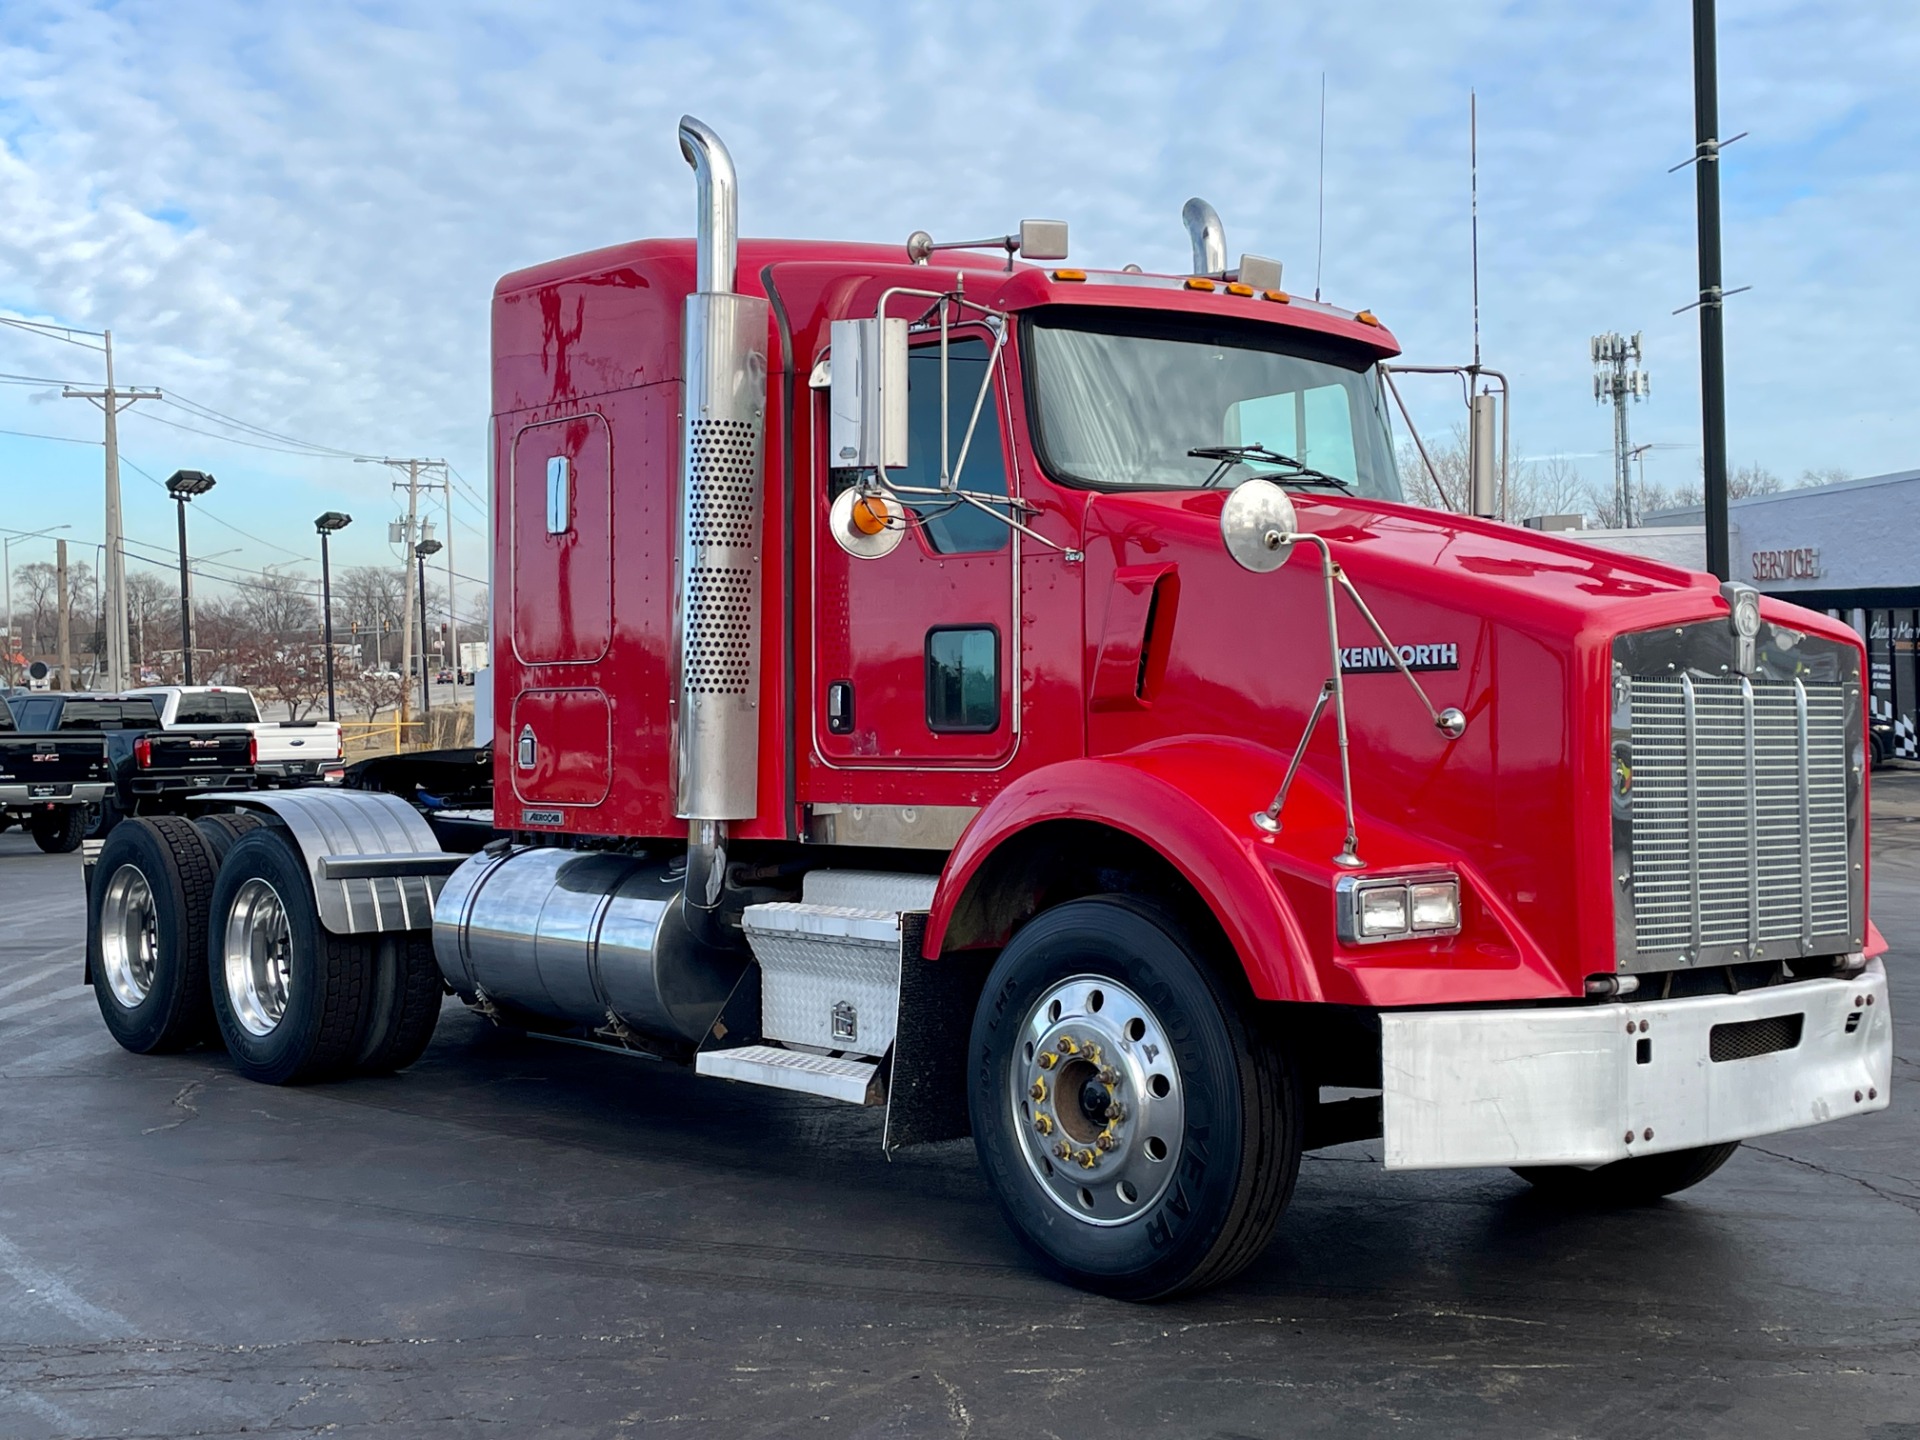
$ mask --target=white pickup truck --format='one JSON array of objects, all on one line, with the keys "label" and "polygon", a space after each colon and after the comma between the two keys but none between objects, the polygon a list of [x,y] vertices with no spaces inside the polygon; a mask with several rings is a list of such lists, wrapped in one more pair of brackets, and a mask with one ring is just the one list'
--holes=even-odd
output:
[{"label": "white pickup truck", "polygon": [[226,729],[242,726],[252,731],[256,742],[256,774],[269,784],[294,785],[337,781],[344,767],[341,731],[338,723],[322,720],[280,722],[262,721],[254,697],[244,688],[218,686],[152,686],[129,692],[153,696],[159,705],[162,729],[184,731]]}]

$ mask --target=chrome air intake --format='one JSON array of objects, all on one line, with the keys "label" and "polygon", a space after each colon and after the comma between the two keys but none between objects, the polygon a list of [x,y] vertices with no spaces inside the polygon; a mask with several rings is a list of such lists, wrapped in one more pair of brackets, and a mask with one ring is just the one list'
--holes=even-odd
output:
[{"label": "chrome air intake", "polygon": [[695,822],[753,818],[757,805],[761,578],[758,549],[761,527],[761,465],[767,373],[768,301],[734,293],[737,228],[735,173],[727,148],[707,126],[688,115],[679,122],[679,144],[698,181],[697,291],[687,297],[684,314],[683,477],[678,544],[679,677],[676,722],[676,813]]},{"label": "chrome air intake", "polygon": [[1860,949],[1864,939],[1864,736],[1858,654],[1849,646],[1763,622],[1745,674],[1739,639],[1725,620],[1622,636],[1613,645],[1612,812],[1617,965],[1623,973],[1839,955]]},{"label": "chrome air intake", "polygon": [[608,852],[536,848],[473,856],[447,880],[435,909],[433,940],[437,962],[447,980],[469,1004],[501,1006],[623,1039],[623,1032],[671,1043],[696,1044],[709,1031],[746,963],[744,955],[700,945],[688,928],[681,876],[655,861]]}]

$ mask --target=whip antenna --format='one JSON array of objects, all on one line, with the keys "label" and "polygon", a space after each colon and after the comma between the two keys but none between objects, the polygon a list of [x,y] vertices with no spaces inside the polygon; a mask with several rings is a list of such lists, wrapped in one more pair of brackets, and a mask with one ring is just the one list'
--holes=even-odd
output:
[{"label": "whip antenna", "polygon": [[1317,214],[1316,264],[1314,298],[1317,303],[1321,298],[1321,278],[1324,249],[1324,201],[1326,110],[1326,74],[1323,70],[1321,78]]}]

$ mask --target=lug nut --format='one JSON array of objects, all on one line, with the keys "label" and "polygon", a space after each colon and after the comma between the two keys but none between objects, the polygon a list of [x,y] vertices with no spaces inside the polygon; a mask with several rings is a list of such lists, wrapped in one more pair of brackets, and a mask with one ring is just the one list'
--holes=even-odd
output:
[{"label": "lug nut", "polygon": [[1038,1063],[1042,1069],[1051,1070],[1058,1062],[1059,1056],[1051,1052],[1042,1052],[1038,1058]]},{"label": "lug nut", "polygon": [[1127,1119],[1127,1113],[1124,1105],[1117,1101],[1109,1101],[1106,1113],[1109,1124],[1117,1124]]},{"label": "lug nut", "polygon": [[1080,1152],[1077,1159],[1081,1167],[1089,1170],[1095,1167],[1100,1156],[1092,1149],[1085,1149]]},{"label": "lug nut", "polygon": [[1035,1114],[1033,1124],[1040,1135],[1045,1136],[1050,1135],[1053,1129],[1052,1117],[1042,1112]]},{"label": "lug nut", "polygon": [[1112,1151],[1115,1142],[1111,1134],[1103,1132],[1095,1138],[1094,1146],[1103,1153]]},{"label": "lug nut", "polygon": [[1105,1066],[1099,1072],[1098,1077],[1102,1083],[1110,1087],[1117,1087],[1121,1082],[1121,1073],[1113,1067]]},{"label": "lug nut", "polygon": [[1055,1157],[1063,1161],[1070,1159],[1073,1155],[1072,1146],[1064,1140],[1055,1144],[1053,1151]]},{"label": "lug nut", "polygon": [[1079,1048],[1075,1040],[1069,1035],[1062,1035],[1057,1042],[1060,1053],[1064,1055],[1072,1055],[1077,1053]]},{"label": "lug nut", "polygon": [[1044,1079],[1036,1078],[1030,1087],[1029,1091],[1030,1099],[1036,1102],[1044,1101],[1046,1097],[1046,1087]]}]

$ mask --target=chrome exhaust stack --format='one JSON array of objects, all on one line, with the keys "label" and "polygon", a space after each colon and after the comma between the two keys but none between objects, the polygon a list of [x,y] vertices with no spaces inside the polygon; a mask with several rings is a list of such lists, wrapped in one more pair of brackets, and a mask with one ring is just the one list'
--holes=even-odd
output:
[{"label": "chrome exhaust stack", "polygon": [[695,173],[697,193],[696,291],[686,298],[683,336],[683,476],[677,551],[679,668],[675,732],[676,815],[690,821],[687,916],[695,932],[720,938],[717,912],[725,873],[726,821],[753,818],[757,809],[762,574],[760,566],[762,453],[768,365],[769,302],[734,291],[737,250],[737,185],[731,156],[717,134],[695,117],[683,116],[677,132],[681,151]]},{"label": "chrome exhaust stack", "polygon": [[1227,252],[1223,224],[1215,208],[1204,199],[1193,197],[1185,203],[1182,214],[1192,245],[1192,274],[1220,278],[1227,273]]}]

